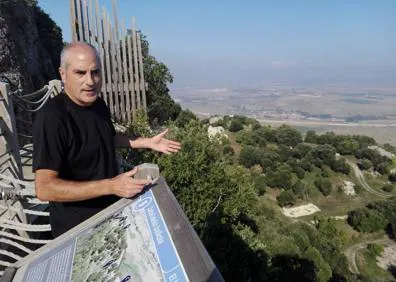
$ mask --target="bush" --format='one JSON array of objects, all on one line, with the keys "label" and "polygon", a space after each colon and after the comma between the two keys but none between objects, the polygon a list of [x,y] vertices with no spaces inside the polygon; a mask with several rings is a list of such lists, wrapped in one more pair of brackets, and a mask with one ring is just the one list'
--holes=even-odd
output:
[{"label": "bush", "polygon": [[223,154],[226,155],[233,156],[235,154],[234,150],[231,145],[228,144],[224,146],[223,149]]},{"label": "bush", "polygon": [[383,251],[383,247],[380,245],[371,243],[367,245],[367,248],[371,255],[374,257],[380,256]]},{"label": "bush", "polygon": [[359,168],[359,169],[364,170],[370,170],[368,169],[372,168],[372,163],[371,161],[367,159],[363,159],[363,160],[357,162],[357,164]]},{"label": "bush", "polygon": [[299,179],[292,187],[292,190],[293,192],[297,197],[302,199],[307,192],[307,189],[303,182],[302,183]]},{"label": "bush", "polygon": [[396,240],[396,222],[394,223],[389,223],[386,229],[386,233],[388,234],[389,238]]},{"label": "bush", "polygon": [[243,129],[243,122],[242,124],[241,120],[237,119],[232,119],[232,120],[229,127],[229,131],[233,132],[237,132]]},{"label": "bush", "polygon": [[266,179],[268,186],[273,187],[288,189],[292,188],[292,176],[290,168],[286,165],[281,166],[283,167],[278,168],[278,170],[274,171],[268,171],[266,175]]},{"label": "bush", "polygon": [[332,185],[329,179],[327,178],[319,178],[314,181],[315,185],[324,196],[328,196],[331,193],[332,189]]},{"label": "bush", "polygon": [[347,221],[353,228],[360,232],[372,232],[382,230],[388,225],[387,221],[382,214],[375,210],[370,209],[366,208],[363,208],[348,212],[348,217]]},{"label": "bush", "polygon": [[331,168],[333,171],[342,173],[346,175],[348,175],[350,172],[350,167],[346,162],[344,159],[337,159],[339,160],[334,160],[331,164]]},{"label": "bush", "polygon": [[356,183],[355,184],[354,189],[357,194],[360,194],[363,190],[363,188],[360,184]]},{"label": "bush", "polygon": [[292,191],[288,190],[283,190],[277,198],[277,202],[279,206],[283,207],[284,206],[293,205],[295,202],[295,197]]},{"label": "bush", "polygon": [[385,184],[381,189],[386,192],[391,193],[393,191],[394,187],[392,184]]},{"label": "bush", "polygon": [[287,125],[281,125],[277,130],[276,136],[277,138],[277,142],[284,145],[293,147],[302,142],[302,137],[301,133],[294,128],[291,127]]},{"label": "bush", "polygon": [[189,123],[190,120],[197,120],[197,117],[191,111],[187,109],[188,110],[182,110],[179,114],[175,121],[176,126],[180,127],[184,127],[185,125]]},{"label": "bush", "polygon": [[390,175],[389,173],[388,180],[392,182],[396,182],[396,173],[391,173]]},{"label": "bush", "polygon": [[265,180],[265,176],[263,175],[259,175],[254,178],[254,186],[256,190],[259,195],[263,195],[266,191],[267,185]]},{"label": "bush", "polygon": [[244,145],[246,145],[255,146],[256,144],[255,140],[253,138],[252,133],[251,131],[241,130],[240,131],[236,133],[235,139],[237,143]]}]

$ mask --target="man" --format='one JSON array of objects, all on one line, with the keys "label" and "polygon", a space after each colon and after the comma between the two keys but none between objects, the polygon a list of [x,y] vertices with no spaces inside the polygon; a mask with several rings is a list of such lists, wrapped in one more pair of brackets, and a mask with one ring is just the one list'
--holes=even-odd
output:
[{"label": "man", "polygon": [[180,148],[180,143],[164,139],[167,130],[151,138],[139,138],[131,141],[125,136],[116,133],[110,119],[110,113],[104,102],[98,95],[101,89],[101,63],[96,49],[91,45],[81,42],[76,42],[68,45],[62,50],[61,59],[60,73],[64,86],[64,92],[50,100],[37,115],[33,131],[33,141],[34,145],[33,164],[37,197],[43,201],[50,201],[50,222],[55,238],[115,202],[121,197],[132,197],[142,191],[148,180],[134,179],[137,168],[117,176],[118,168],[115,153],[115,147],[147,148],[167,154],[176,153]]}]

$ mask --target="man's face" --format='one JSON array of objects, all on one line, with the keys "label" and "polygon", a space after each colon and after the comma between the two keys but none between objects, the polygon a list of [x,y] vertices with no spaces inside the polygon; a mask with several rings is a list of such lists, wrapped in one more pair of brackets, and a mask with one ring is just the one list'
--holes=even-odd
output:
[{"label": "man's face", "polygon": [[81,106],[90,106],[97,98],[98,93],[100,92],[102,83],[100,65],[99,59],[96,57],[96,53],[91,48],[84,46],[79,46],[68,51],[66,66],[60,68],[60,72],[66,93],[72,100],[72,101]]}]

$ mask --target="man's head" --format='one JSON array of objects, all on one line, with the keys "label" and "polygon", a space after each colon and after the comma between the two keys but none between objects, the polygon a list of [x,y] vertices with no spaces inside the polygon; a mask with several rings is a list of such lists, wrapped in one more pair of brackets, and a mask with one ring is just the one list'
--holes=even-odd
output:
[{"label": "man's head", "polygon": [[92,45],[82,42],[74,42],[64,47],[61,54],[61,65],[59,69],[60,74],[65,87],[65,91],[72,101],[81,106],[90,106],[97,98],[97,96],[101,89],[102,82],[101,73],[101,65],[98,53]]}]

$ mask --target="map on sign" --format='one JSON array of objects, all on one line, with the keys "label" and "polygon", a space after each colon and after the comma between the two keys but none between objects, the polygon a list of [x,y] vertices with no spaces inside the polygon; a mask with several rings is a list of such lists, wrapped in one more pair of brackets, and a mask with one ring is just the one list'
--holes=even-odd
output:
[{"label": "map on sign", "polygon": [[22,280],[26,282],[35,281],[73,281],[77,282],[88,281],[117,281],[121,282],[134,281],[167,281],[172,282],[189,281],[173,243],[152,191],[149,190],[131,204],[117,211],[112,215],[94,226],[90,227],[29,265]]}]

